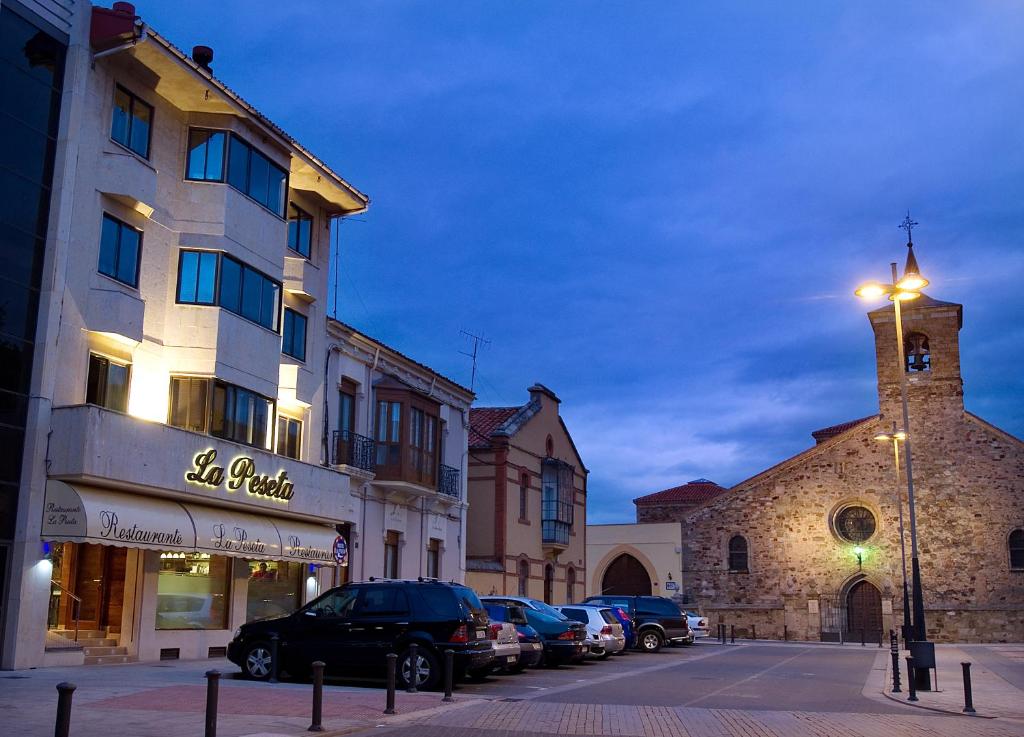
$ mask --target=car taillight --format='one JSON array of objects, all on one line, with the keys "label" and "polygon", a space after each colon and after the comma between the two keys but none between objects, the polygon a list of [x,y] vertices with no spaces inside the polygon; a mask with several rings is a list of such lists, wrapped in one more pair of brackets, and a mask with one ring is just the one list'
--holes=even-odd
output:
[{"label": "car taillight", "polygon": [[489,639],[493,640],[497,640],[498,635],[502,629],[502,625],[499,623],[492,623],[489,627]]},{"label": "car taillight", "polygon": [[601,632],[602,635],[611,635],[613,634],[613,630],[611,626],[612,625],[606,625],[602,627]]},{"label": "car taillight", "polygon": [[468,632],[466,625],[462,623],[454,632],[448,642],[457,643],[466,643],[469,641]]},{"label": "car taillight", "polygon": [[557,639],[562,640],[576,640],[576,632],[572,630],[568,630],[560,634],[559,634]]}]

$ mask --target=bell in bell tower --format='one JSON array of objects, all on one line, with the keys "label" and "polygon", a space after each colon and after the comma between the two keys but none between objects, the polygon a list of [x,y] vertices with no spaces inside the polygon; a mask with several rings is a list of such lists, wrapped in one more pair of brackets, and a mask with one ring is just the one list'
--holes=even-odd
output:
[{"label": "bell in bell tower", "polygon": [[[897,348],[895,310],[892,304],[868,313],[875,335],[879,404],[879,409],[886,420],[902,421],[900,390],[901,372],[906,376],[911,417],[925,421],[930,417],[938,417],[947,411],[963,413],[963,390],[960,370],[959,331],[962,326],[962,305],[936,300],[921,292],[918,297],[901,301],[903,344],[902,361]],[[908,252],[905,273],[919,273],[912,240],[907,241]]]}]

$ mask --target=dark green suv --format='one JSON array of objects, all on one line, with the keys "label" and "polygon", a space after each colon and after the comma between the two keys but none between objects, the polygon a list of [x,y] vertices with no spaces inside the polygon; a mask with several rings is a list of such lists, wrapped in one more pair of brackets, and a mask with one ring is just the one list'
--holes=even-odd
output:
[{"label": "dark green suv", "polygon": [[[418,688],[431,689],[440,683],[445,649],[454,651],[456,672],[484,667],[494,658],[488,634],[488,616],[475,591],[463,585],[429,580],[373,580],[335,587],[288,616],[250,622],[239,628],[228,647],[228,658],[252,678],[267,679],[276,668],[294,676],[305,677],[314,661],[324,661],[327,673],[339,676],[382,676],[386,671],[386,654],[398,653],[397,674],[399,683],[406,687],[414,676]],[[413,665],[409,645],[417,643],[417,662]],[[273,634],[277,635],[277,665],[274,660]]]}]

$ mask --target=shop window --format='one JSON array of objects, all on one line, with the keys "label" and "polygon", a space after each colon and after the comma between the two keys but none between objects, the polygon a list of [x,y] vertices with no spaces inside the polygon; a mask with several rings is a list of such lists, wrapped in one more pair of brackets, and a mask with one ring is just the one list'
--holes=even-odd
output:
[{"label": "shop window", "polygon": [[277,333],[281,291],[281,284],[255,269],[223,253],[188,250],[181,250],[179,260],[177,302],[182,304],[217,305]]},{"label": "shop window", "polygon": [[302,425],[301,421],[285,416],[279,416],[277,426],[277,453],[284,456],[295,459],[299,459],[300,455],[301,435],[301,429]]},{"label": "shop window", "polygon": [[160,553],[160,568],[157,587],[156,630],[223,630],[227,628],[231,571],[231,559],[223,556],[212,556],[206,553],[168,553]]},{"label": "shop window", "polygon": [[1010,566],[1011,570],[1024,570],[1024,529],[1016,529],[1010,533],[1008,541],[1009,556]]},{"label": "shop window", "polygon": [[87,387],[86,402],[121,412],[127,412],[130,372],[129,364],[123,364],[95,354],[90,354]]},{"label": "shop window", "polygon": [[139,263],[142,236],[141,231],[105,213],[102,222],[98,269],[100,273],[132,287],[137,287]]},{"label": "shop window", "polygon": [[118,84],[115,89],[111,131],[111,139],[143,157],[149,159],[151,131],[153,116],[153,107]]},{"label": "shop window", "polygon": [[313,219],[311,215],[294,204],[290,202],[288,220],[288,247],[308,259],[311,254],[312,227]]},{"label": "shop window", "polygon": [[384,549],[384,577],[394,579],[398,578],[400,568],[399,563],[399,532],[389,530],[386,535]]},{"label": "shop window", "polygon": [[189,129],[189,136],[185,178],[190,180],[223,182],[224,178],[224,164],[227,133],[219,130]]},{"label": "shop window", "polygon": [[171,377],[171,383],[169,417],[168,424],[194,432],[205,433],[207,429],[208,407],[208,399],[210,380],[204,377]]},{"label": "shop window", "polygon": [[259,151],[235,134],[230,135],[227,178],[228,184],[280,217],[284,217],[285,197],[287,189],[287,173]]},{"label": "shop window", "polygon": [[518,596],[528,596],[528,586],[530,571],[530,565],[528,561],[524,560],[520,560],[518,566]]},{"label": "shop window", "polygon": [[301,606],[305,567],[302,563],[270,561],[247,561],[249,572],[246,607],[246,621],[267,617],[278,617],[292,613]]},{"label": "shop window", "polygon": [[748,572],[748,544],[746,539],[742,536],[736,535],[729,540],[728,549],[728,563],[730,572]]},{"label": "shop window", "polygon": [[289,308],[285,308],[283,318],[283,330],[282,353],[304,362],[306,355],[306,339],[307,317]]},{"label": "shop window", "polygon": [[435,578],[439,579],[441,575],[440,560],[440,541],[436,539],[430,539],[427,548],[427,569],[426,574],[428,578]]}]

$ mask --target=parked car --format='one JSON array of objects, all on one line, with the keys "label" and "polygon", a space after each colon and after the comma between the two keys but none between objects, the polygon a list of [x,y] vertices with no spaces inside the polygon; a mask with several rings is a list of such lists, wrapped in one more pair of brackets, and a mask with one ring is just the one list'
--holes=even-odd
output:
[{"label": "parked car", "polygon": [[694,636],[682,611],[670,598],[656,596],[637,596],[599,595],[585,598],[584,603],[599,604],[623,608],[632,619],[637,639],[637,648],[646,652],[657,652],[665,643],[676,644],[693,644]]},{"label": "parked car", "polygon": [[466,674],[472,678],[482,678],[496,670],[507,670],[517,665],[521,654],[521,650],[515,625],[506,621],[491,620],[488,626],[489,636],[494,654],[494,659],[486,665],[467,669]]},{"label": "parked car", "polygon": [[529,624],[540,634],[543,644],[543,664],[555,666],[566,663],[577,662],[584,658],[588,649],[586,641],[586,628],[582,623],[569,619],[546,603],[525,597],[487,596],[481,599],[487,605],[496,604],[508,606],[521,606]]},{"label": "parked car", "polygon": [[626,648],[615,654],[624,655],[630,649],[635,648],[637,644],[636,639],[636,633],[631,619],[628,614],[622,607],[616,606],[610,607],[617,620],[623,627],[623,633],[626,640]]},{"label": "parked car", "polygon": [[709,626],[706,618],[692,611],[686,611],[686,615],[688,623],[696,638],[702,638],[709,636]]},{"label": "parked car", "polygon": [[510,606],[486,603],[485,608],[492,621],[512,622],[516,630],[520,649],[520,656],[517,664],[507,669],[512,672],[520,672],[526,668],[539,666],[542,660],[544,648],[541,635],[530,625],[522,606]]},{"label": "parked car", "polygon": [[586,625],[590,647],[590,654],[601,659],[607,659],[611,654],[625,650],[625,641],[622,626],[617,620],[610,607],[587,605],[564,605],[556,607],[561,613]]},{"label": "parked car", "polygon": [[[239,627],[228,647],[228,658],[253,679],[267,679],[276,668],[298,677],[309,672],[312,661],[325,661],[327,672],[336,675],[384,675],[387,652],[398,653],[397,677],[404,686],[414,679],[417,687],[428,689],[440,684],[444,650],[453,650],[459,671],[486,667],[494,658],[488,627],[488,616],[474,590],[463,585],[436,581],[372,580],[335,587],[287,616],[250,622]],[[278,640],[276,667],[270,637],[276,633]],[[409,644],[418,644],[416,663],[412,662]]]}]

